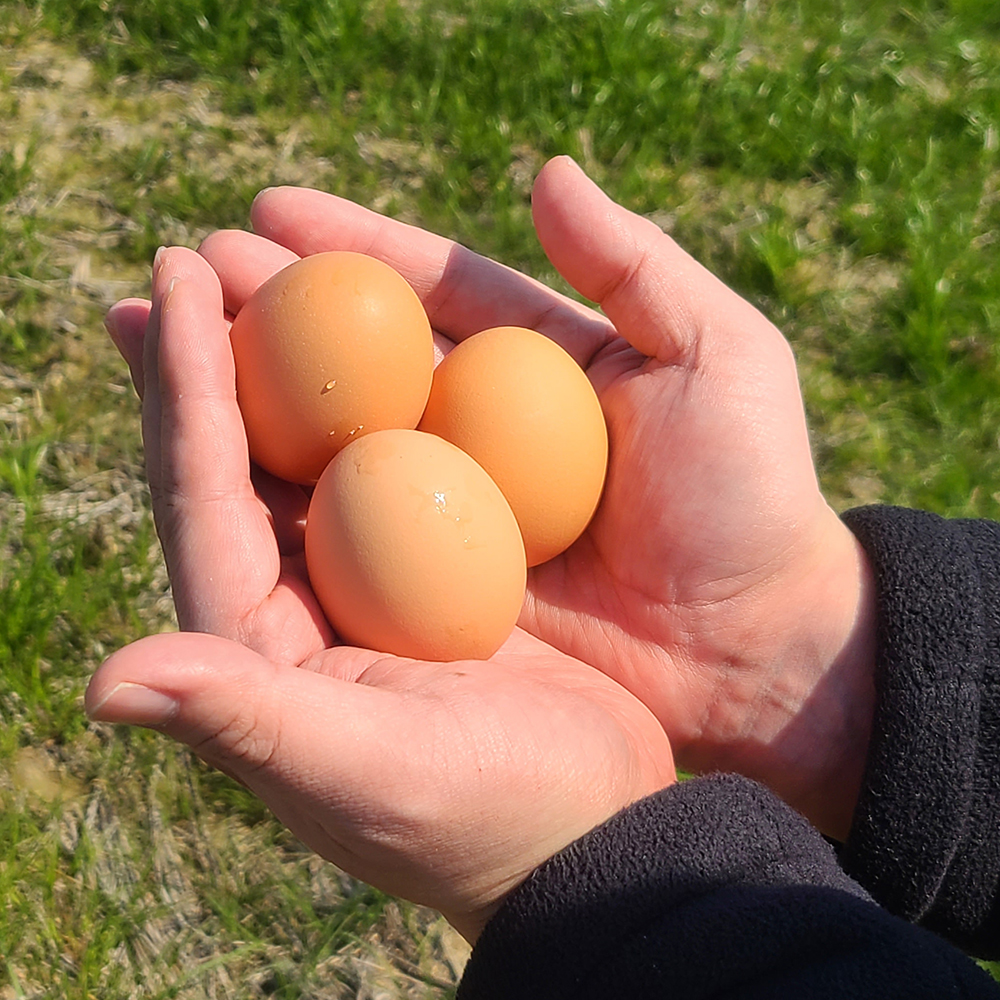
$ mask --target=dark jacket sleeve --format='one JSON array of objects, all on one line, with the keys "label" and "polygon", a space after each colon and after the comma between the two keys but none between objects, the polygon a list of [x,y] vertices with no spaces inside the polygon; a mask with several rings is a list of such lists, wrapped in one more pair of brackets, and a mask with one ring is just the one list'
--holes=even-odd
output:
[{"label": "dark jacket sleeve", "polygon": [[476,944],[458,992],[458,1000],[631,1000],[715,998],[730,1000],[795,1000],[999,998],[1000,990],[978,966],[943,940],[885,912],[843,872],[831,848],[803,819],[759,785],[737,776],[708,776],[675,785],[628,808],[545,863],[505,901]]},{"label": "dark jacket sleeve", "polygon": [[866,550],[876,578],[878,632],[875,717],[866,774],[852,829],[841,855],[842,866],[888,910],[933,930],[979,957],[1000,957],[1000,525],[991,521],[947,520],[930,513],[876,505],[847,512],[843,518]]},{"label": "dark jacket sleeve", "polygon": [[865,547],[876,575],[879,625],[876,711],[867,771],[851,835],[837,856],[809,825],[763,788],[733,775],[688,781],[635,804],[548,861],[511,895],[476,943],[457,1000],[595,998],[817,998],[998,998],[1000,987],[944,938],[983,958],[1000,954],[1000,526],[991,522],[951,520],[888,506],[849,511],[843,518]]}]

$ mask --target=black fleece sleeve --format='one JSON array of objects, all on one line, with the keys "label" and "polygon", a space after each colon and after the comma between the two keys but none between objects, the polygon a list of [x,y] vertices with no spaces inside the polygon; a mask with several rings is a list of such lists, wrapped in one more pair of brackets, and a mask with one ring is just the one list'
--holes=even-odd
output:
[{"label": "black fleece sleeve", "polygon": [[885,912],[842,871],[830,846],[799,816],[761,786],[738,776],[718,775],[678,784],[631,806],[542,865],[504,903],[475,946],[457,995],[459,1000],[663,1000],[766,1000],[795,1000],[999,998],[1000,990],[971,960],[939,938]]},{"label": "black fleece sleeve", "polygon": [[989,521],[947,520],[930,513],[875,505],[847,512],[843,517],[867,553],[875,574],[878,624],[875,718],[866,774],[850,836],[841,853],[842,865],[888,910],[931,929],[979,957],[1000,957],[1000,525]]}]

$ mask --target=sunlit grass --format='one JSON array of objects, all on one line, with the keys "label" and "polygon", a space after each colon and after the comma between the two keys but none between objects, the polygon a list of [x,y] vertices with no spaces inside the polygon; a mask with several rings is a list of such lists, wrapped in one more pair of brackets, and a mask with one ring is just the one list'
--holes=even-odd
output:
[{"label": "sunlit grass", "polygon": [[243,225],[255,190],[275,182],[316,185],[441,232],[564,288],[539,249],[530,225],[530,180],[548,156],[569,152],[618,200],[653,218],[699,259],[762,308],[790,337],[799,361],[822,484],[837,508],[875,500],[916,505],[948,514],[1000,517],[998,333],[1000,329],[1000,5],[960,0],[910,3],[678,3],[518,0],[406,2],[151,0],[34,0],[0,6],[0,498],[0,979],[16,996],[345,997],[376,981],[401,996],[446,996],[462,957],[433,917],[342,879],[292,842],[249,794],[154,736],[87,725],[80,706],[90,671],[115,646],[173,623],[141,479],[136,400],[99,320],[110,301],[146,291],[148,263],[160,243],[195,245],[212,228]]}]

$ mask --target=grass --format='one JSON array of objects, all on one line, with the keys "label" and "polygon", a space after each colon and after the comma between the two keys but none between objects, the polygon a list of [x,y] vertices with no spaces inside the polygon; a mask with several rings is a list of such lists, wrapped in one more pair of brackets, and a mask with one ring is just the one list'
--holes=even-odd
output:
[{"label": "grass", "polygon": [[904,5],[735,2],[648,3],[521,0],[402,2],[151,0],[29,0],[0,10],[0,468],[0,997],[208,997],[448,996],[463,953],[436,916],[373,892],[310,857],[240,788],[153,736],[86,724],[80,710],[83,685],[104,654],[144,632],[173,627],[168,592],[143,490],[136,402],[99,319],[114,299],[146,291],[151,254],[161,242],[194,246],[212,228],[244,225],[254,191],[273,182],[322,187],[447,234],[561,287],[530,231],[529,182],[547,156],[570,152],[620,201],[652,217],[696,256],[765,311],[788,335],[797,353],[823,489],[838,508],[876,500],[924,507],[949,515],[1000,517],[998,333],[1000,329],[1000,3],[918,0]]}]

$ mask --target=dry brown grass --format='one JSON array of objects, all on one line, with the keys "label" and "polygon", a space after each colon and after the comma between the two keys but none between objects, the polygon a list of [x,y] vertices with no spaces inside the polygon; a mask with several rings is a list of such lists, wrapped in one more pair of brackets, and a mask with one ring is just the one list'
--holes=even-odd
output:
[{"label": "dry brown grass", "polygon": [[[13,689],[0,697],[0,722],[8,741],[0,752],[0,846],[0,881],[7,893],[0,905],[0,999],[83,996],[208,998],[309,997],[315,1000],[437,998],[449,995],[468,954],[466,943],[435,913],[379,897],[306,850],[229,783],[157,737],[88,724],[63,737],[47,735],[35,707]],[[0,275],[0,320],[8,330],[35,331],[0,368],[0,425],[9,449],[38,447],[40,475],[36,490],[24,498],[0,489],[0,525],[8,557],[21,550],[27,520],[54,550],[83,538],[102,565],[135,558],[134,539],[150,526],[138,435],[138,406],[125,369],[103,330],[102,315],[112,301],[148,290],[148,262],[134,258],[139,225],[107,190],[128,181],[120,165],[147,147],[185,165],[162,178],[135,181],[138,201],[157,183],[164,204],[184,171],[206,177],[321,184],[329,163],[302,151],[304,126],[287,130],[275,144],[260,121],[223,117],[205,86],[174,84],[156,88],[131,80],[103,86],[86,58],[48,39],[32,36],[5,50],[0,105],[0,142],[31,175],[2,215],[10,272]],[[130,635],[174,627],[168,582],[154,544],[145,553],[147,565],[124,566],[125,578],[143,579],[132,609],[139,623],[96,632],[73,664],[43,658],[39,665],[48,688],[78,706],[87,670]],[[155,237],[161,242],[195,245],[206,231],[163,212]]]}]

